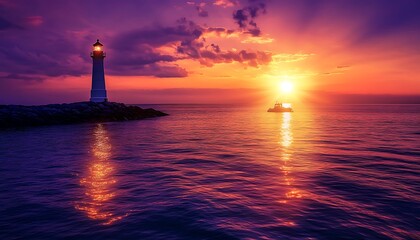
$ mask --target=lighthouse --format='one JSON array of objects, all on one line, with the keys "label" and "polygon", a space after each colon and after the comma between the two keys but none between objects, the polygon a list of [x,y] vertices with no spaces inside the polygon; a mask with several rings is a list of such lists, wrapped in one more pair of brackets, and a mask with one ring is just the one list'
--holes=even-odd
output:
[{"label": "lighthouse", "polygon": [[103,50],[103,44],[99,43],[99,38],[96,43],[93,44],[93,51],[91,52],[91,56],[93,61],[92,78],[92,85],[90,101],[93,102],[108,102],[105,84],[104,63],[104,59],[106,55]]}]

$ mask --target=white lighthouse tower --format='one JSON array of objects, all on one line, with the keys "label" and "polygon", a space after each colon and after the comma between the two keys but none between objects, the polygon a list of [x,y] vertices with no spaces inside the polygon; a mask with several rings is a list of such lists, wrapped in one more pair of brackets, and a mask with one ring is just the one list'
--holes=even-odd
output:
[{"label": "white lighthouse tower", "polygon": [[108,101],[107,96],[106,90],[105,83],[104,64],[103,63],[106,55],[103,51],[103,44],[99,43],[99,38],[96,43],[93,44],[93,51],[91,52],[91,56],[93,60],[92,81],[92,85],[90,101],[93,102],[104,102]]}]

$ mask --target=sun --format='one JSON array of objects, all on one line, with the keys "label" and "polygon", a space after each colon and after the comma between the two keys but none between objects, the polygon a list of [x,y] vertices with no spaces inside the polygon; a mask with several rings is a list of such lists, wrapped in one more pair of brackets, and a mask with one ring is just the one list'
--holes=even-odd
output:
[{"label": "sun", "polygon": [[293,84],[289,81],[282,81],[282,83],[281,81],[279,85],[280,91],[281,93],[286,94],[290,94],[293,90]]}]

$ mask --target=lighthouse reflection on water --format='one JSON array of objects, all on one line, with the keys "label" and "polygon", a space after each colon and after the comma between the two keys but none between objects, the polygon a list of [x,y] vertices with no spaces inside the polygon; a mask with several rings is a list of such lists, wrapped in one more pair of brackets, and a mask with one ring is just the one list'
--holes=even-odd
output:
[{"label": "lighthouse reflection on water", "polygon": [[90,150],[91,154],[91,158],[87,164],[84,175],[79,181],[84,190],[84,197],[80,202],[76,203],[75,208],[85,213],[88,218],[99,221],[102,224],[106,225],[111,224],[118,220],[122,219],[125,215],[120,215],[116,214],[115,204],[112,202],[116,195],[116,186],[118,182],[115,176],[116,172],[116,167],[113,163],[111,158],[112,154],[112,145],[105,126],[102,123],[95,126],[93,133],[93,139]]}]

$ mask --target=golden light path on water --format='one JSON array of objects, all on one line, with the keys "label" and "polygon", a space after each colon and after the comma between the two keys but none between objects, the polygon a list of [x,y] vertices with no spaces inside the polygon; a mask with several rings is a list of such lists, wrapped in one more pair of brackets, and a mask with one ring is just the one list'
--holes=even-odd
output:
[{"label": "golden light path on water", "polygon": [[[302,197],[300,191],[293,186],[293,179],[290,175],[292,172],[293,168],[290,163],[293,159],[291,147],[293,143],[292,120],[292,113],[288,112],[284,112],[282,115],[282,120],[280,132],[280,139],[279,143],[281,147],[282,151],[281,156],[282,164],[281,168],[284,178],[285,184],[287,188],[285,195],[286,200],[280,201],[283,203],[288,203],[291,199],[300,198]],[[290,226],[295,226],[294,222],[289,221],[284,224]]]},{"label": "golden light path on water", "polygon": [[112,152],[112,146],[106,129],[102,124],[98,124],[93,131],[94,140],[91,147],[92,158],[89,161],[85,176],[80,179],[80,185],[84,187],[85,195],[84,199],[76,204],[75,208],[85,213],[88,218],[101,221],[101,224],[108,225],[128,215],[116,215],[112,210],[112,199],[116,196],[115,187],[117,180],[115,177],[115,167],[111,160]]}]

